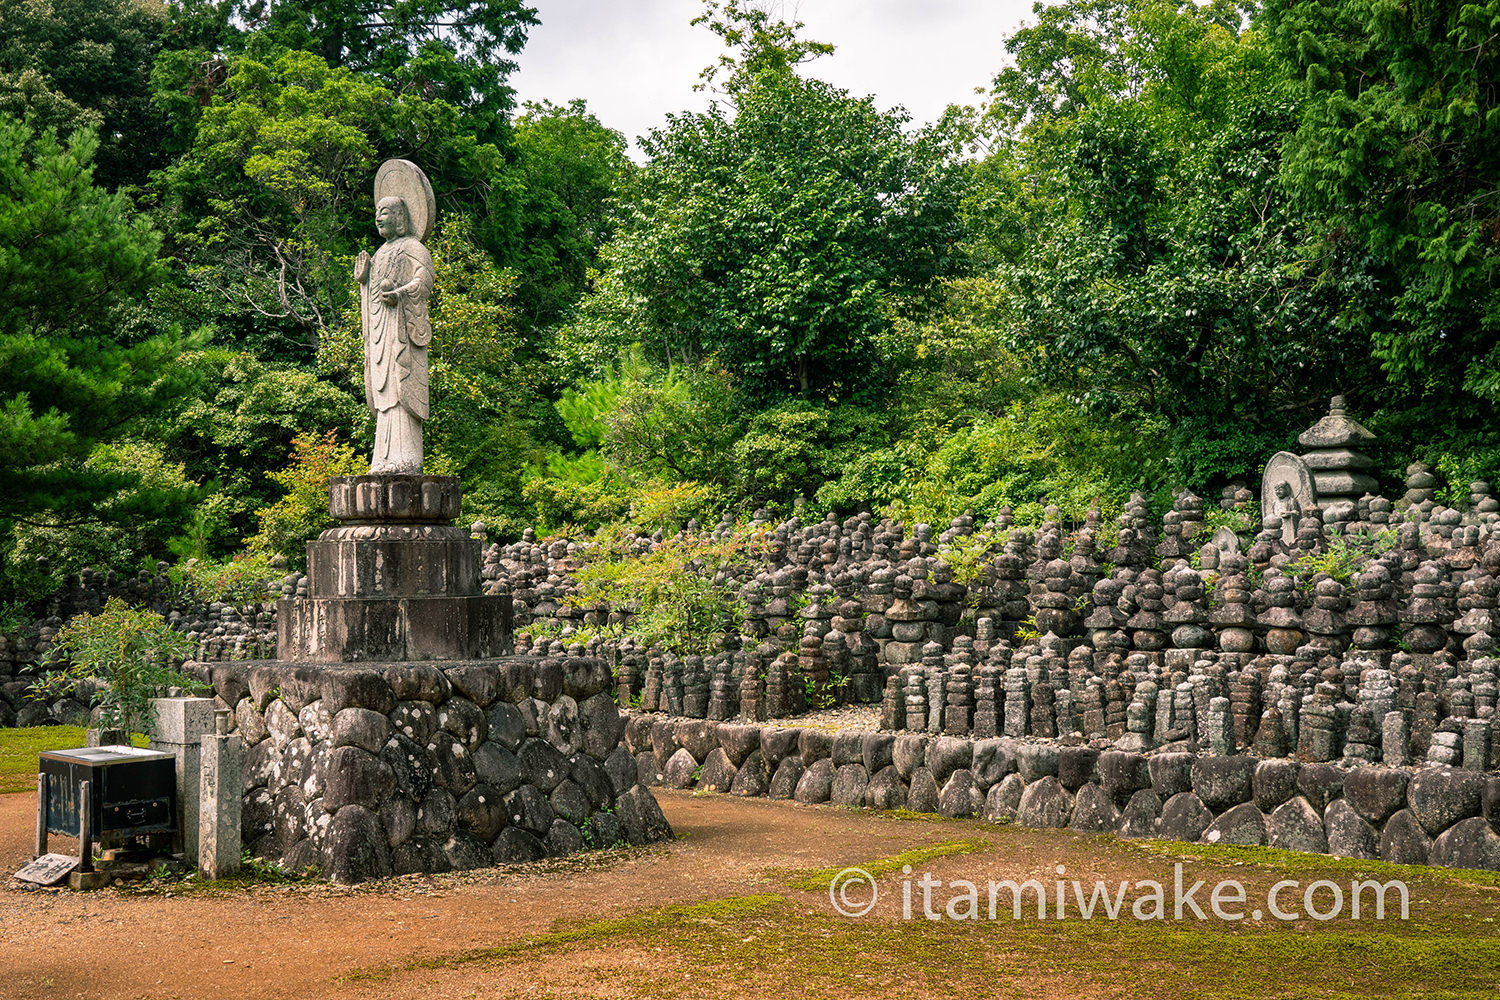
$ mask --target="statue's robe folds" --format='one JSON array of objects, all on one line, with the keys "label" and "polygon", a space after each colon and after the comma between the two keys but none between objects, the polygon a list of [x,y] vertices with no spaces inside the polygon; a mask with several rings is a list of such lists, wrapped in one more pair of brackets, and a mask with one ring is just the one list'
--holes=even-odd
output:
[{"label": "statue's robe folds", "polygon": [[[422,474],[422,425],[429,413],[428,345],[432,335],[427,303],[434,283],[434,268],[430,252],[414,237],[402,237],[383,244],[376,252],[361,290],[365,348],[365,391],[367,405],[376,417],[376,432],[371,474]],[[386,305],[381,294],[385,281],[399,294],[395,305]]]}]

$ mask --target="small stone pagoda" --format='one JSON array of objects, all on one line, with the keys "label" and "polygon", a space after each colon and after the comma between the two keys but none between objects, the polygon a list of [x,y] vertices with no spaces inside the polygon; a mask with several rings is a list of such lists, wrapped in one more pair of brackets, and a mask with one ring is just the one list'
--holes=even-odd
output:
[{"label": "small stone pagoda", "polygon": [[1357,449],[1376,439],[1374,434],[1347,415],[1344,395],[1332,397],[1329,414],[1299,436],[1298,443],[1308,450],[1300,457],[1311,472],[1317,503],[1323,507],[1342,502],[1357,502],[1363,495],[1376,493],[1379,485],[1369,472],[1375,465],[1375,460]]}]

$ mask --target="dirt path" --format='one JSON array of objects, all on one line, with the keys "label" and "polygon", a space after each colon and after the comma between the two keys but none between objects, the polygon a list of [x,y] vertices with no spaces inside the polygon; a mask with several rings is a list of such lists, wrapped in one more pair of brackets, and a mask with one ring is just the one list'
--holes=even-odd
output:
[{"label": "dirt path", "polygon": [[[901,875],[882,877],[880,906],[865,921],[834,917],[827,892],[792,889],[781,870],[859,865],[931,845],[984,838],[982,849],[920,862],[939,879],[1035,879],[1051,884],[1060,865],[1071,879],[1171,879],[1175,858],[1103,837],[932,819],[915,819],[763,800],[657,792],[680,840],[662,847],[598,853],[560,862],[447,876],[394,879],[367,887],[267,886],[232,894],[151,895],[110,890],[85,894],[0,887],[0,996],[9,1000],[184,998],[340,998],[596,997],[1013,996],[1037,997],[1160,996],[1170,983],[1184,996],[1228,996],[1246,968],[1265,964],[1304,989],[1263,995],[1328,996],[1333,984],[1363,996],[1389,995],[1378,986],[1465,970],[1441,955],[1399,948],[1454,947],[1472,963],[1500,962],[1500,890],[1441,878],[1414,883],[1414,907],[1427,923],[1401,926],[1222,924],[1178,926],[1003,921],[982,927],[900,920]],[[558,948],[528,950],[525,960],[444,961],[467,950],[519,943],[586,920],[634,915],[671,903],[705,904],[697,911]],[[0,795],[0,868],[11,873],[29,858],[35,796]],[[1189,859],[1190,878],[1241,878],[1254,896],[1288,873],[1270,866]],[[717,901],[758,894],[764,912],[731,914]],[[1379,954],[1360,951],[1371,932],[1395,930],[1409,938],[1383,938]],[[1312,858],[1296,878],[1346,877]],[[1491,995],[1457,989],[1448,996]]]},{"label": "dirt path", "polygon": [[[760,873],[769,868],[809,867],[885,856],[953,834],[946,823],[881,820],[855,813],[769,802],[664,792],[659,800],[682,839],[669,847],[613,852],[537,868],[394,880],[372,888],[266,887],[241,895],[132,895],[109,890],[95,893],[0,891],[0,996],[22,1000],[69,997],[105,998],[234,996],[304,998],[360,995],[362,987],[334,983],[340,974],[495,945],[550,931],[556,921],[624,914],[647,907],[767,891]],[[29,859],[35,795],[0,795],[0,871],[13,872]]]}]

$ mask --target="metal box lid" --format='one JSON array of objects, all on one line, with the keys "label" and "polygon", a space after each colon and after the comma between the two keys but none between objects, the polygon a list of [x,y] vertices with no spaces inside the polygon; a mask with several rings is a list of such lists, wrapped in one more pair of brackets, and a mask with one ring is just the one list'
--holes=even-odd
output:
[{"label": "metal box lid", "polygon": [[41,752],[40,758],[44,760],[95,767],[101,767],[113,764],[151,760],[176,760],[172,754],[163,752],[123,745],[110,745]]}]

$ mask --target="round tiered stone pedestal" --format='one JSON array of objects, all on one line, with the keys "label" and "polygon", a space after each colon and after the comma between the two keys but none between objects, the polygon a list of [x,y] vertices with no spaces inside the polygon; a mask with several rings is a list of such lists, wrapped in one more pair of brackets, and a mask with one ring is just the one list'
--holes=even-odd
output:
[{"label": "round tiered stone pedestal", "polygon": [[308,544],[308,597],[281,600],[278,606],[278,656],[284,661],[330,663],[342,662],[477,659],[508,654],[511,643],[511,598],[480,593],[480,543],[450,523],[459,515],[461,495],[458,477],[424,476],[335,477],[330,483],[330,513],[342,523]]}]

